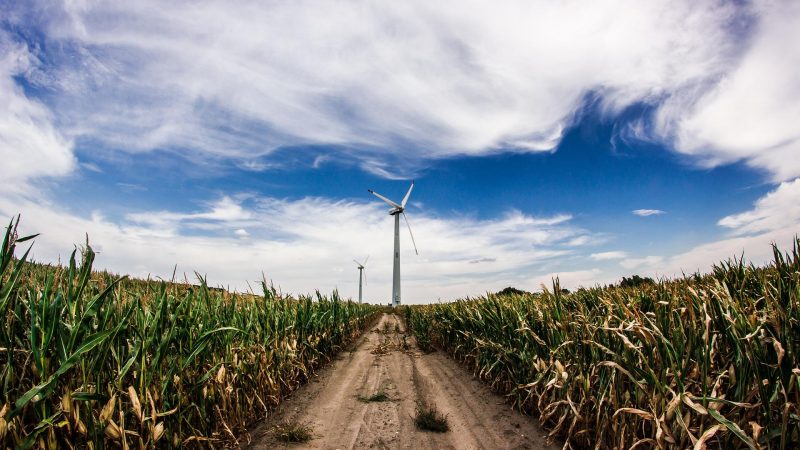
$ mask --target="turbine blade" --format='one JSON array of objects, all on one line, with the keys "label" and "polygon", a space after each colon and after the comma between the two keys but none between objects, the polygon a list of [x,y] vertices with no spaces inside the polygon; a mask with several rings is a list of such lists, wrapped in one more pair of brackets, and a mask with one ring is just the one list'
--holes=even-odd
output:
[{"label": "turbine blade", "polygon": [[394,202],[379,194],[378,193],[371,190],[368,190],[368,192],[372,193],[372,194],[381,199],[395,208],[402,209],[402,206],[401,206]]},{"label": "turbine blade", "polygon": [[401,206],[404,208],[410,196],[412,190],[414,186],[414,182],[413,179],[410,187],[407,193],[403,199],[401,203]]},{"label": "turbine blade", "polygon": [[367,278],[366,271],[365,269],[362,269],[364,278],[364,283],[366,286],[367,282]]},{"label": "turbine blade", "polygon": [[366,266],[367,263],[369,259],[370,255],[368,255],[365,260],[365,262],[361,265]]},{"label": "turbine blade", "polygon": [[418,255],[418,251],[415,242],[412,230],[411,229],[410,224],[405,213],[403,212],[402,214],[404,218],[408,228],[416,254]]},{"label": "turbine blade", "polygon": [[361,266],[363,265],[356,260],[354,258],[353,260],[357,265]]}]

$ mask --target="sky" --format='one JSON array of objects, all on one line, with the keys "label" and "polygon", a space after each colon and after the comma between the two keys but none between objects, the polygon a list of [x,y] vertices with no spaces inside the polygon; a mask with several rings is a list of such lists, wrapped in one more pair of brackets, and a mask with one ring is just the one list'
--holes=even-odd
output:
[{"label": "sky", "polygon": [[357,260],[368,258],[365,300],[384,304],[391,298],[393,222],[388,205],[366,192],[370,188],[398,202],[416,180],[406,211],[419,254],[415,253],[407,228],[401,228],[402,303],[426,303],[480,295],[510,286],[535,291],[557,279],[566,288],[612,283],[624,276],[674,277],[709,269],[715,262],[742,255],[757,265],[770,261],[773,242],[788,251],[800,229],[800,2],[671,0],[389,2],[369,1],[214,2],[0,1],[0,219],[21,214],[22,233],[40,233],[31,252],[37,262],[64,262],[86,239],[98,253],[95,267],[138,277],[195,279],[195,271],[216,285],[240,291],[257,290],[263,276],[290,295],[337,289],[344,298],[358,296]]}]

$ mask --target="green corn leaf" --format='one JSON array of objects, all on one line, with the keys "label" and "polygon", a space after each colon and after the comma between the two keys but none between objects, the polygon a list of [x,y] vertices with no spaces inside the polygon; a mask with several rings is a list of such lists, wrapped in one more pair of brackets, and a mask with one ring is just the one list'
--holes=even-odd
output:
[{"label": "green corn leaf", "polygon": [[710,408],[709,407],[708,412],[712,417],[731,431],[735,435],[747,445],[752,450],[757,450],[756,446],[752,439],[748,437],[740,427],[736,424],[727,419],[714,409]]},{"label": "green corn leaf", "polygon": [[62,375],[78,363],[83,355],[104,342],[111,334],[114,330],[110,330],[97,333],[86,340],[45,382],[38,385],[29,390],[15,402],[15,409],[12,413],[13,416],[19,413],[21,409],[31,401],[36,396],[45,392]]},{"label": "green corn leaf", "polygon": [[189,355],[184,361],[182,365],[182,370],[189,366],[192,362],[205,348],[208,344],[211,336],[219,332],[229,331],[242,332],[238,328],[232,327],[222,327],[206,332],[200,336],[196,342],[192,351]]}]

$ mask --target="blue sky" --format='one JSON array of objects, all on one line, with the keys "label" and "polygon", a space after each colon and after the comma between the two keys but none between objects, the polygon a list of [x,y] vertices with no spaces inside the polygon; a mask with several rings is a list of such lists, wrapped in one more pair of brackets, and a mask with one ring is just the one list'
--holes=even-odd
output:
[{"label": "blue sky", "polygon": [[168,6],[144,1],[130,7],[112,2],[0,2],[0,99],[0,174],[10,186],[0,193],[0,214],[9,217],[21,212],[25,231],[42,233],[33,250],[36,260],[58,261],[88,234],[102,268],[140,276],[203,272],[211,282],[243,290],[264,274],[290,293],[338,289],[347,297],[357,294],[357,272],[351,260],[369,255],[367,299],[385,302],[391,290],[392,223],[383,204],[366,192],[368,187],[399,201],[412,179],[417,180],[408,212],[421,255],[415,256],[406,230],[402,236],[404,302],[419,303],[474,295],[511,285],[534,291],[557,275],[567,287],[612,282],[633,273],[662,277],[708,269],[713,262],[743,253],[758,264],[768,260],[771,241],[786,246],[798,232],[800,215],[800,7],[792,2],[607,2],[466,2],[457,9],[443,5],[305,1],[266,6],[256,3],[175,3]]}]

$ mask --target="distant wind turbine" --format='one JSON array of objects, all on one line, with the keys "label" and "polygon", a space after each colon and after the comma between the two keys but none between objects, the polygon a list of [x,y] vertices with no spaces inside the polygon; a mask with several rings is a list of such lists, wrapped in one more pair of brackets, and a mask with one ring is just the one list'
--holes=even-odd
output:
[{"label": "distant wind turbine", "polygon": [[358,261],[354,259],[352,260],[358,265],[359,275],[359,296],[358,294],[359,303],[362,303],[362,277],[365,284],[366,282],[365,266],[369,258],[369,254],[363,264]]},{"label": "distant wind turbine", "polygon": [[388,213],[395,217],[394,232],[394,252],[393,275],[392,303],[393,308],[399,306],[401,302],[400,263],[399,219],[399,216],[402,214],[408,228],[416,254],[418,253],[411,228],[405,213],[405,206],[410,196],[412,190],[414,186],[414,182],[412,181],[410,188],[400,204],[396,203],[377,193],[370,189],[368,191],[393,207]]}]

